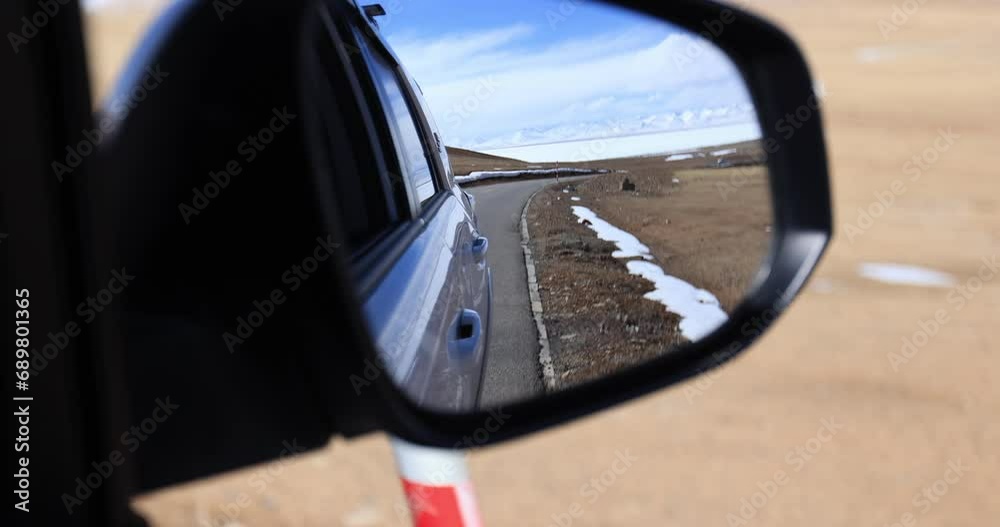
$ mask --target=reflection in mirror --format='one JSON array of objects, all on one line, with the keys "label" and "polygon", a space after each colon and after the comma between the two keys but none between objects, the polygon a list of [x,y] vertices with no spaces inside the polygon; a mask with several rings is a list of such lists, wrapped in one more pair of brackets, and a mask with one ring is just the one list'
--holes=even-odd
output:
[{"label": "reflection in mirror", "polygon": [[[420,88],[412,90],[444,145],[457,184],[455,218],[468,217],[468,238],[449,223],[429,223],[422,250],[410,249],[410,273],[439,275],[435,284],[409,288],[402,277],[394,290],[379,289],[388,301],[426,307],[426,318],[408,311],[395,323],[372,323],[386,368],[408,396],[429,409],[456,411],[487,409],[563,390],[628,369],[704,337],[723,324],[752,287],[769,247],[773,219],[767,167],[754,105],[737,68],[711,41],[711,33],[698,35],[659,20],[598,3],[570,1],[571,10],[557,3],[520,0],[513,2],[433,2],[416,12],[390,9],[379,21],[381,33]],[[428,236],[446,236],[454,251],[445,255]],[[389,316],[369,304],[370,319]]]}]

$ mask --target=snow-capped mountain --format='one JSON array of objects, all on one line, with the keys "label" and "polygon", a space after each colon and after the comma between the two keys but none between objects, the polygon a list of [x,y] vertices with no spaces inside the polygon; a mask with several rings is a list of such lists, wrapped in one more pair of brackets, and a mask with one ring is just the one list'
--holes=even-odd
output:
[{"label": "snow-capped mountain", "polygon": [[449,138],[449,144],[463,148],[480,151],[532,145],[577,141],[599,138],[607,138],[703,128],[756,122],[756,114],[751,104],[735,105],[691,110],[600,121],[590,121],[556,125],[549,127],[537,127],[521,129],[493,137]]}]

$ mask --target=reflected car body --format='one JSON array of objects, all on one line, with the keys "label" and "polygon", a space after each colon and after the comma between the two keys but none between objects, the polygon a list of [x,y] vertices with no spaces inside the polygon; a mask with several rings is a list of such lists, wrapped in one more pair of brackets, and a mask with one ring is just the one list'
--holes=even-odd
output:
[{"label": "reflected car body", "polygon": [[[489,334],[492,296],[492,279],[486,257],[489,242],[479,232],[471,198],[456,185],[444,144],[418,84],[407,74],[379,32],[377,23],[355,3],[356,16],[351,17],[364,61],[370,68],[372,84],[376,87],[396,150],[400,152],[401,166],[407,181],[424,177],[426,167],[436,175],[433,179],[420,179],[420,184],[406,186],[415,212],[402,228],[410,234],[394,237],[392,258],[377,263],[387,268],[365,298],[364,312],[380,352],[381,367],[413,402],[439,410],[470,410],[477,406]],[[391,75],[380,63],[391,63],[394,67]],[[407,134],[411,129],[411,118],[420,134]]]}]

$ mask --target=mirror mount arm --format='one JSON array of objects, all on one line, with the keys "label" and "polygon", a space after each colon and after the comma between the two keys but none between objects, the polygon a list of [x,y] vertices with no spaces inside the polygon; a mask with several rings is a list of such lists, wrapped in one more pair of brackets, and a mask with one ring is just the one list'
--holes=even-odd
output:
[{"label": "mirror mount arm", "polygon": [[371,4],[363,7],[364,13],[370,22],[375,25],[378,26],[376,18],[382,16],[386,16],[387,12],[384,7],[380,4]]}]

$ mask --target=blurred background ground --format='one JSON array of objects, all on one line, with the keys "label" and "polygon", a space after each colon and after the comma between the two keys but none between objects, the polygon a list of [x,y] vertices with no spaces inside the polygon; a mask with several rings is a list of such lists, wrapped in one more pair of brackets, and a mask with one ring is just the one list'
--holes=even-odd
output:
[{"label": "blurred background ground", "polygon": [[[986,1],[928,1],[884,37],[895,3],[884,0],[760,0],[744,4],[780,23],[801,43],[827,95],[824,101],[836,201],[837,237],[815,280],[773,331],[740,360],[713,374],[556,430],[472,454],[471,466],[487,525],[558,525],[575,502],[583,512],[570,523],[581,526],[630,525],[993,525],[1000,514],[1000,385],[999,278],[987,283],[961,306],[948,301],[949,290],[885,285],[859,279],[856,268],[863,262],[884,261],[923,265],[954,274],[963,284],[1000,251],[1000,108],[1000,5]],[[141,496],[135,505],[158,525],[222,525],[223,509],[243,491],[252,498],[229,525],[406,525],[397,511],[403,502],[386,437],[378,435],[350,442],[334,441],[327,449],[271,468],[271,479],[254,476],[267,465]],[[89,18],[93,45],[103,48],[94,72],[100,93],[107,86],[120,54],[131,45],[136,24],[120,22],[137,14],[116,12]],[[909,182],[907,162],[933,144],[942,129],[960,136],[915,182]],[[859,208],[867,208],[898,179],[908,181],[906,189],[884,213],[849,238],[847,225],[858,226]],[[907,363],[892,365],[890,358],[942,309],[948,318]],[[639,460],[596,496],[582,488],[610,468],[619,450]],[[958,462],[969,469],[949,484],[941,478]],[[754,492],[777,489],[762,501]]]}]

